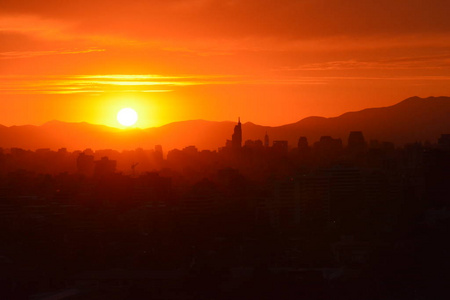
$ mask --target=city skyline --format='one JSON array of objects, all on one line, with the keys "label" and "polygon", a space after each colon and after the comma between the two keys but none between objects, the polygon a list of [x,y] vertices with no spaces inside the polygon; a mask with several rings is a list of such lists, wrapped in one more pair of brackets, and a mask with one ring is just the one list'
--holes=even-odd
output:
[{"label": "city skyline", "polygon": [[[369,108],[355,112],[349,112],[333,118],[311,117],[303,119],[295,123],[272,127],[256,124],[246,118],[237,117],[238,126],[234,127],[237,121],[216,121],[194,120],[171,123],[164,126],[144,129],[132,128],[123,131],[117,128],[85,123],[70,123],[58,121],[52,121],[40,126],[0,126],[0,133],[1,147],[6,148],[18,147],[25,149],[49,148],[55,150],[62,148],[72,150],[89,148],[98,149],[132,150],[138,148],[151,149],[156,145],[161,145],[168,150],[176,148],[180,149],[190,146],[195,146],[202,150],[215,150],[223,146],[225,140],[229,139],[229,144],[243,145],[246,140],[263,140],[267,133],[272,140],[286,140],[290,146],[296,145],[300,136],[304,136],[311,141],[317,141],[323,136],[346,139],[350,131],[363,131],[369,141],[374,140],[393,142],[398,146],[408,143],[436,141],[441,134],[449,133],[450,123],[448,116],[450,112],[450,97],[433,97],[427,98],[411,97],[392,106],[380,108]],[[229,136],[233,131],[235,127],[235,135]],[[239,125],[239,120],[244,121]]]},{"label": "city skyline", "polygon": [[39,149],[32,151],[18,148],[0,149],[0,208],[2,271],[0,295],[9,299],[24,299],[40,297],[87,299],[111,298],[122,299],[281,299],[298,299],[304,297],[315,299],[410,299],[415,295],[424,298],[447,299],[449,291],[446,278],[441,277],[449,265],[447,235],[450,224],[449,199],[450,133],[428,143],[415,143],[396,146],[390,142],[368,140],[362,131],[350,131],[345,140],[323,135],[317,143],[301,136],[290,150],[287,141],[273,139],[265,134],[265,142],[248,140],[241,145],[245,130],[239,121],[227,133],[228,141],[217,151],[200,151],[194,146],[170,150],[165,156],[162,147],[124,151],[86,149],[82,151]]}]

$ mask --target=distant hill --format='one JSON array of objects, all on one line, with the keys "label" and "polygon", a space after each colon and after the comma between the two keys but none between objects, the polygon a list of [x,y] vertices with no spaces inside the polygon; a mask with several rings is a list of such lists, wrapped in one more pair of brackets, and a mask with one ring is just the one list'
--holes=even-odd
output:
[{"label": "distant hill", "polygon": [[411,97],[393,106],[376,108],[370,108],[355,112],[348,112],[336,117],[331,118],[313,117],[306,118],[296,123],[273,128],[269,131],[269,135],[295,143],[297,136],[305,136],[312,142],[316,141],[323,135],[342,138],[345,144],[350,131],[362,131],[367,140],[376,139],[383,141],[390,141],[396,144],[401,145],[405,143],[428,140],[432,142],[436,141],[442,133],[450,133],[450,97],[431,97],[427,98]]},{"label": "distant hill", "polygon": [[[263,139],[266,131],[271,140],[288,140],[290,145],[296,145],[299,136],[306,136],[311,144],[316,141],[322,136],[327,135],[337,138],[342,138],[345,144],[350,131],[362,131],[367,140],[376,139],[383,141],[391,141],[400,145],[408,142],[423,141],[428,140],[434,142],[443,133],[450,133],[450,97],[431,97],[427,98],[411,97],[393,106],[377,108],[370,108],[355,112],[349,112],[334,118],[310,117],[303,119],[296,123],[275,127],[257,125],[250,122],[243,124],[243,139]],[[216,149],[224,145],[226,140],[231,138],[235,122],[217,122],[201,120],[193,120],[172,123],[159,127],[139,129],[122,130],[110,127],[85,123],[69,123],[57,121],[52,121],[40,126],[0,126],[0,147],[7,148],[16,147],[27,149],[47,148],[56,149],[65,147],[70,150],[90,148],[95,149],[119,149],[152,148],[158,144],[162,145],[165,151],[175,148],[181,148],[191,145],[195,145],[200,149]]]}]

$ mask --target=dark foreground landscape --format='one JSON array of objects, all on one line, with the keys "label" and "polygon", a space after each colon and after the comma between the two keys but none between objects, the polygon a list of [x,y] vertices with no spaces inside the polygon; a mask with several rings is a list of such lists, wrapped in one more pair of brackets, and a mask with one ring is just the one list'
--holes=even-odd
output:
[{"label": "dark foreground landscape", "polygon": [[397,141],[376,140],[362,131],[349,131],[345,139],[325,135],[313,140],[299,133],[295,144],[281,139],[273,141],[268,133],[259,140],[242,140],[247,134],[239,122],[218,151],[198,150],[194,145],[164,153],[160,145],[151,150],[137,149],[132,151],[90,150],[77,151],[41,149],[33,151],[10,147],[0,150],[0,299],[356,299],[446,299],[450,296],[449,285],[450,175],[450,137],[444,130],[438,138],[402,144]]}]

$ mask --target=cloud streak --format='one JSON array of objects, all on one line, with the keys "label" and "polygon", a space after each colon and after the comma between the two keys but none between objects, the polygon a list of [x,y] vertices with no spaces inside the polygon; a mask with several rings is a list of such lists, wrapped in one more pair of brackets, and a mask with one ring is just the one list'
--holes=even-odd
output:
[{"label": "cloud streak", "polygon": [[123,75],[88,75],[35,77],[25,76],[1,76],[0,89],[0,94],[88,94],[111,93],[164,93],[171,92],[183,87],[207,85],[264,85],[268,86],[273,85],[325,85],[335,83],[341,81],[408,81],[412,82],[421,81],[450,81],[450,76],[336,76],[292,76],[264,78],[263,77],[253,78],[222,76],[177,76],[143,75],[121,74]]},{"label": "cloud streak", "polygon": [[95,52],[100,52],[107,51],[104,49],[88,49],[84,50],[59,50],[37,51],[18,51],[0,52],[0,59],[9,59],[28,58],[41,56],[58,55],[79,54],[83,54]]},{"label": "cloud streak", "polygon": [[342,61],[330,61],[326,62],[305,64],[294,67],[289,67],[282,69],[286,71],[312,71],[357,70],[371,70],[375,69],[384,70],[407,70],[430,69],[446,69],[450,67],[450,54],[443,54],[441,55],[436,55],[412,57],[404,57],[379,60],[356,60],[354,59]]},{"label": "cloud streak", "polygon": [[63,76],[2,76],[0,84],[0,93],[7,94],[76,94],[85,93],[89,94],[104,93],[161,93],[170,92],[177,88],[189,86],[206,85],[231,84],[238,82],[230,77],[214,76],[173,76],[151,75],[141,75],[123,74],[121,75],[85,75]]}]

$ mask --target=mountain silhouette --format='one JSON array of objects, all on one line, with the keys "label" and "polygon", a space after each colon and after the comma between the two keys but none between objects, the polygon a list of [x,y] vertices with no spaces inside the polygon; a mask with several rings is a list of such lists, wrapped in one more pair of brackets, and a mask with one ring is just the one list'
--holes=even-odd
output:
[{"label": "mountain silhouette", "polygon": [[[367,140],[376,139],[380,141],[391,141],[398,145],[419,141],[436,141],[441,134],[450,132],[450,97],[432,97],[426,98],[412,97],[392,106],[366,109],[359,111],[345,113],[337,117],[327,118],[314,116],[305,118],[295,123],[274,127],[257,125],[250,122],[242,124],[243,140],[252,139],[263,139],[266,131],[271,140],[287,140],[291,146],[296,146],[299,136],[306,136],[311,144],[316,141],[322,136],[328,135],[336,138],[342,138],[345,144],[350,131],[362,131]],[[198,120],[191,120],[171,123],[160,127],[122,130],[116,128],[86,123],[70,123],[58,121],[51,121],[41,126],[34,126],[30,125],[6,127],[0,125],[0,147],[6,148],[17,147],[25,149],[51,148],[56,149],[65,147],[70,150],[90,148],[95,149],[118,149],[152,148],[156,145],[162,145],[167,150],[194,145],[201,149],[209,149],[213,150],[225,145],[226,139],[230,139],[236,122],[225,121],[221,122]]]}]

